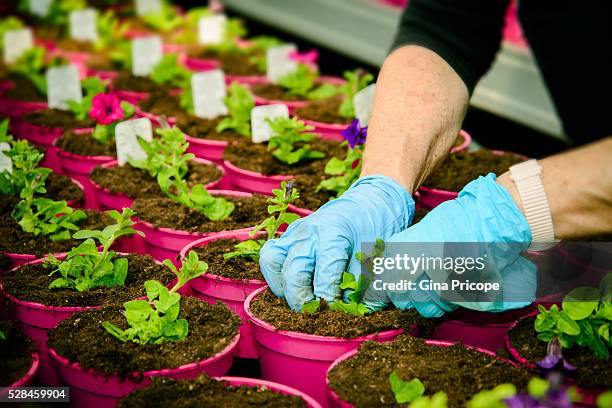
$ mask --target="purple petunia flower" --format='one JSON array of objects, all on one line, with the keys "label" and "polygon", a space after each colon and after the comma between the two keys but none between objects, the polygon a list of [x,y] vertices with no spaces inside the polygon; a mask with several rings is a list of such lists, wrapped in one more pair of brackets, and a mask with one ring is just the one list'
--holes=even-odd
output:
[{"label": "purple petunia flower", "polygon": [[568,373],[576,370],[576,367],[572,365],[563,358],[562,351],[562,347],[558,338],[559,337],[554,336],[549,342],[547,348],[547,354],[544,359],[536,362],[537,365],[547,371],[561,368],[563,371]]},{"label": "purple petunia flower", "polygon": [[363,145],[366,141],[368,126],[361,127],[358,119],[354,119],[348,127],[341,132],[342,137],[347,140],[351,148],[355,148],[356,145]]}]

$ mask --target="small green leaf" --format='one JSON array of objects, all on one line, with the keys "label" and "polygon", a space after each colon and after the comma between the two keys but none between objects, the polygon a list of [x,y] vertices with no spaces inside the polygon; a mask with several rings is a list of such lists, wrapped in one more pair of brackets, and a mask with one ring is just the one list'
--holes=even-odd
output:
[{"label": "small green leaf", "polygon": [[417,378],[407,381],[402,380],[394,370],[389,376],[389,380],[392,391],[398,404],[405,404],[411,402],[424,394],[425,388],[422,382]]},{"label": "small green leaf", "polygon": [[301,309],[302,313],[308,313],[312,314],[316,313],[319,309],[320,305],[320,300],[314,300],[303,304]]}]

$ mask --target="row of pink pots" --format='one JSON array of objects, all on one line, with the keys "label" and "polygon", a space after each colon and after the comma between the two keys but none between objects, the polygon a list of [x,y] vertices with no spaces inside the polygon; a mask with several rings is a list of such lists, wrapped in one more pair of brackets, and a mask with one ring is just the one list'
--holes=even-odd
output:
[{"label": "row of pink pots", "polygon": [[2,81],[0,84],[0,115],[11,119],[20,117],[25,114],[32,111],[47,108],[47,102],[20,101],[9,98],[3,94],[14,85],[9,81]]},{"label": "row of pink pots", "polygon": [[30,386],[33,383],[40,366],[40,362],[39,358],[38,353],[34,352],[32,355],[32,363],[30,367],[26,373],[20,378],[16,381],[6,387],[0,387],[0,398],[6,397],[11,389]]}]

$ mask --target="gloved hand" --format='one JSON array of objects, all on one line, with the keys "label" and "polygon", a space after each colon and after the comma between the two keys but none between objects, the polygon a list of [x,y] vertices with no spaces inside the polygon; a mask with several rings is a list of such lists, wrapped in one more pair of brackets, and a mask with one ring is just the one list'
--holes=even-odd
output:
[{"label": "gloved hand", "polygon": [[260,268],[272,292],[279,297],[284,297],[293,310],[300,311],[303,304],[318,297],[330,301],[340,298],[341,293],[339,286],[343,272],[348,271],[356,275],[360,273],[361,265],[354,257],[362,242],[373,242],[378,238],[386,239],[403,230],[411,223],[415,205],[411,196],[402,187],[389,177],[377,175],[360,178],[342,196],[327,203],[314,213],[291,224],[281,238],[268,241],[260,251]]},{"label": "gloved hand", "polygon": [[424,317],[437,317],[460,306],[481,311],[499,311],[526,306],[535,298],[536,283],[536,268],[531,262],[519,255],[529,247],[532,238],[528,223],[505,188],[496,183],[496,176],[492,173],[484,177],[480,177],[467,185],[459,194],[458,198],[445,202],[431,211],[418,223],[386,240],[385,257],[391,258],[404,253],[418,257],[423,253],[427,256],[480,256],[486,253],[486,272],[482,275],[464,275],[470,279],[477,277],[481,281],[500,282],[501,293],[495,293],[496,299],[489,298],[485,301],[476,301],[470,297],[464,301],[447,293],[418,289],[418,282],[430,280],[437,282],[460,276],[439,267],[419,268],[413,276],[404,270],[385,271],[371,277],[386,282],[397,282],[404,278],[416,282],[416,290],[378,290],[371,284],[365,292],[363,301],[370,310],[377,310],[392,304],[401,309],[416,308]]}]

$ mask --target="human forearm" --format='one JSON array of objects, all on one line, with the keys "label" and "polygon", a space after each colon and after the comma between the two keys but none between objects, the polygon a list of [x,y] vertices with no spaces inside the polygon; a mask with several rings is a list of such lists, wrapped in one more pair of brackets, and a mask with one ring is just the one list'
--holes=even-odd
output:
[{"label": "human forearm", "polygon": [[468,104],[468,94],[466,86],[458,75],[443,59],[433,52],[420,46],[410,45],[398,49],[387,58],[378,78],[374,108],[368,131],[368,142],[365,150],[362,176],[381,174],[391,177],[412,194],[450,149],[455,140]]},{"label": "human forearm", "polygon": [[[612,166],[609,161],[612,156],[612,136],[601,141],[576,149],[544,159],[539,162],[542,167],[542,178],[552,215],[555,233],[557,239],[569,239],[603,234],[612,232]],[[525,211],[517,190],[508,172],[498,177],[498,183],[506,188],[521,211]]]}]

